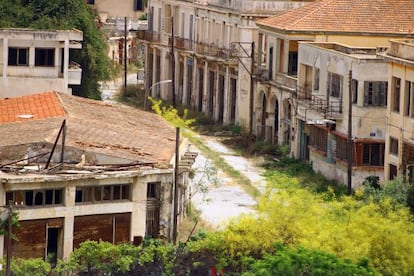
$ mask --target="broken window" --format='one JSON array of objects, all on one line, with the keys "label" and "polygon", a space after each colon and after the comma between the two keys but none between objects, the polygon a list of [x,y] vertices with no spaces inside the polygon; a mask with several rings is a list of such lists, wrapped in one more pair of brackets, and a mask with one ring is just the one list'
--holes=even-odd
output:
[{"label": "broken window", "polygon": [[129,200],[129,184],[121,184],[119,185],[107,185],[103,186],[83,187],[76,187],[75,200],[76,203],[94,203],[102,201]]},{"label": "broken window", "polygon": [[27,48],[18,48],[10,47],[8,50],[8,65],[17,66],[27,66],[28,64],[28,55],[29,49]]},{"label": "broken window", "polygon": [[357,104],[358,98],[358,80],[354,79],[353,78],[351,83],[352,99],[352,103]]},{"label": "broken window", "polygon": [[7,202],[12,201],[15,205],[36,206],[41,206],[58,205],[63,203],[62,200],[63,189],[49,189],[43,190],[26,190],[7,192],[6,197]]},{"label": "broken window", "polygon": [[55,50],[56,49],[50,48],[36,48],[35,51],[35,66],[47,66],[52,67],[54,66]]},{"label": "broken window", "polygon": [[392,98],[392,111],[397,112],[401,111],[400,110],[400,97],[401,83],[401,79],[396,77],[393,77],[392,80],[392,94],[391,92]]},{"label": "broken window", "polygon": [[337,98],[340,98],[342,94],[342,90],[343,76],[334,73],[328,72],[328,92],[329,96]]},{"label": "broken window", "polygon": [[398,156],[398,139],[394,138],[395,137],[390,137],[390,154],[392,154],[396,156]]}]

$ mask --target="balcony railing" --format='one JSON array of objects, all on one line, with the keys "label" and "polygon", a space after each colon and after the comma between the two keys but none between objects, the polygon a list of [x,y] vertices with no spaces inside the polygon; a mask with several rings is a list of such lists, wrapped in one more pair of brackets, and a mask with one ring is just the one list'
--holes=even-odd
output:
[{"label": "balcony railing", "polygon": [[160,33],[152,31],[144,30],[139,30],[137,33],[137,35],[138,39],[143,40],[150,42],[160,42],[161,40],[161,38]]}]

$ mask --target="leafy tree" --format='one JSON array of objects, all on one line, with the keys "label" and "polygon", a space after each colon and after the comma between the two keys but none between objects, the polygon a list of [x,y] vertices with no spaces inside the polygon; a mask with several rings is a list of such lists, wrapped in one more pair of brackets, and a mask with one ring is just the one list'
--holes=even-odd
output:
[{"label": "leafy tree", "polygon": [[99,29],[95,21],[95,14],[87,4],[82,0],[56,0],[52,1],[46,0],[2,0],[0,3],[0,27],[5,28],[11,27],[43,29],[71,29],[75,28],[83,31],[84,40],[82,49],[78,51],[73,51],[71,56],[73,60],[82,66],[82,85],[74,88],[74,94],[95,99],[100,99],[99,85],[98,81],[109,79],[113,72],[114,67],[107,54],[107,47],[102,33]]}]

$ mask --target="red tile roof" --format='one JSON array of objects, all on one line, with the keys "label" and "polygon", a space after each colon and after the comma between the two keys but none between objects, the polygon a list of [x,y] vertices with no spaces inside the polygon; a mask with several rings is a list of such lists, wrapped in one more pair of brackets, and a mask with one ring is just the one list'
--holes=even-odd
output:
[{"label": "red tile roof", "polygon": [[40,94],[4,99],[0,99],[0,123],[8,123],[32,120],[56,117],[64,116],[65,112],[59,100],[54,92],[46,92]]},{"label": "red tile roof", "polygon": [[[168,124],[162,117],[152,113],[121,105],[113,105],[103,102],[55,92],[50,92],[4,100],[0,100],[0,147],[40,143],[53,144],[63,120],[66,119],[66,134],[65,145],[78,149],[108,156],[121,158],[132,162],[155,163],[162,167],[168,166],[175,152],[175,128]],[[20,114],[34,114],[33,119],[23,119],[16,116]]]},{"label": "red tile roof", "polygon": [[256,21],[258,25],[285,31],[324,32],[343,32],[362,33],[385,34],[414,34],[414,22],[413,18],[414,12],[414,0],[322,0],[310,3],[297,9],[290,10],[280,15]]}]

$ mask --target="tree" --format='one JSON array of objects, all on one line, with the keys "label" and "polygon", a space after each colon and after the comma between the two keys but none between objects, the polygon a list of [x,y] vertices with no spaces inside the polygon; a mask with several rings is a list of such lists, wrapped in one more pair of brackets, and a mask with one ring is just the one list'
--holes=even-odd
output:
[{"label": "tree", "polygon": [[51,29],[71,29],[75,28],[81,30],[84,36],[83,45],[82,50],[72,52],[72,59],[82,66],[82,86],[74,87],[73,91],[75,95],[97,99],[100,99],[99,85],[98,81],[109,79],[114,71],[114,66],[107,54],[107,48],[103,34],[98,28],[95,18],[95,14],[87,4],[82,0],[56,0],[52,1],[46,0],[2,0],[0,3],[0,27],[5,28],[15,27],[20,28]]}]

